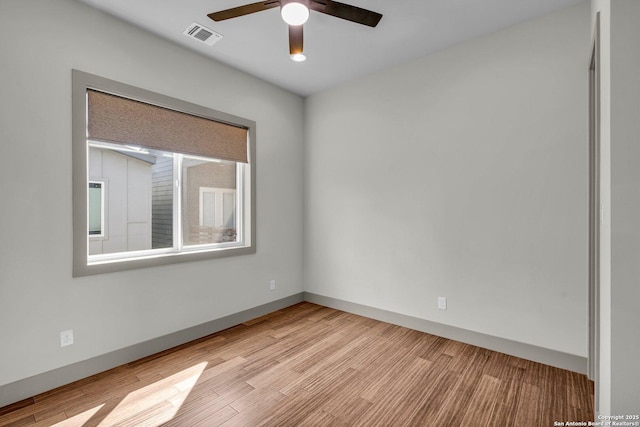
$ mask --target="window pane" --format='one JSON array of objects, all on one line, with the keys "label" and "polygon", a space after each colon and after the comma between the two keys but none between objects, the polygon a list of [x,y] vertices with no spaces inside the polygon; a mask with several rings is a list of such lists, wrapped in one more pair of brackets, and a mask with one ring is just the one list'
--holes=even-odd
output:
[{"label": "window pane", "polygon": [[156,162],[152,168],[152,248],[155,249],[173,247],[174,206],[173,208],[174,192],[174,156],[169,153],[164,153],[156,157]]},{"label": "window pane", "polygon": [[215,214],[216,210],[215,201],[215,192],[202,192],[202,218],[199,225],[207,227],[215,227]]},{"label": "window pane", "polygon": [[183,245],[209,244],[236,241],[236,206],[235,202],[236,186],[236,163],[211,159],[194,158],[185,156],[183,161],[182,192]]},{"label": "window pane", "polygon": [[103,225],[102,221],[103,213],[102,198],[103,192],[103,183],[93,182],[89,182],[89,189],[88,201],[89,205],[89,236],[101,236]]},{"label": "window pane", "polygon": [[[102,222],[104,226],[100,238],[92,237],[89,242],[89,255],[108,254],[173,247],[173,154],[136,147],[102,144],[91,144],[89,148],[89,180],[106,182],[102,200],[104,201]],[[93,207],[90,200],[89,215],[91,219]]]},{"label": "window pane", "polygon": [[235,221],[235,212],[236,208],[235,199],[235,193],[229,192],[223,192],[223,223],[226,227],[234,229],[236,228]]}]

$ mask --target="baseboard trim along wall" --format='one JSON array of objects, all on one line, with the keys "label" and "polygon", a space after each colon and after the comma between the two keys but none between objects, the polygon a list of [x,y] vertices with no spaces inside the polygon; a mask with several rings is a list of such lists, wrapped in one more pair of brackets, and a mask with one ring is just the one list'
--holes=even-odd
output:
[{"label": "baseboard trim along wall", "polygon": [[233,314],[202,324],[108,353],[8,384],[0,387],[0,407],[5,406],[90,376],[194,340],[237,325],[260,316],[285,308],[303,301],[303,292],[278,300]]},{"label": "baseboard trim along wall", "polygon": [[0,407],[2,407],[113,368],[240,324],[244,322],[287,307],[305,301],[405,327],[541,363],[584,374],[587,370],[587,359],[582,357],[488,335],[372,307],[307,292],[303,292],[218,319],[105,354],[11,383],[0,387]]},{"label": "baseboard trim along wall", "polygon": [[309,302],[397,325],[439,336],[529,360],[583,374],[587,374],[587,358],[535,346],[459,328],[389,311],[329,297],[308,292],[304,292],[304,300]]}]

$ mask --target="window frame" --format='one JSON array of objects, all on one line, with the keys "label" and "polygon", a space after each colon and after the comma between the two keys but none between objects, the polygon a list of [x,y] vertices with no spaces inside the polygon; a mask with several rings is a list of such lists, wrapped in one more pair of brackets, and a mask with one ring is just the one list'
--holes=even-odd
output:
[{"label": "window frame", "polygon": [[[170,264],[252,254],[256,251],[256,122],[198,105],[77,70],[72,70],[72,140],[73,172],[73,277],[77,277],[165,265]],[[235,220],[242,223],[244,244],[240,245],[193,248],[183,251],[173,251],[142,255],[132,252],[130,257],[96,263],[89,262],[88,208],[88,185],[89,181],[88,172],[87,107],[87,91],[91,89],[115,95],[208,119],[248,129],[248,163],[243,166],[243,215]]]}]

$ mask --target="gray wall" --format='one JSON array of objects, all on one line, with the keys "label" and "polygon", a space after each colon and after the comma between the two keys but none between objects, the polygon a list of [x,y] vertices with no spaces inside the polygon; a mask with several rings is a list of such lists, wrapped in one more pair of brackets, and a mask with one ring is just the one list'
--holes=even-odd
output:
[{"label": "gray wall", "polygon": [[[584,357],[587,352],[587,146],[589,6],[583,4],[533,20],[315,95],[307,100],[305,152],[305,291],[391,311]],[[439,311],[436,307],[437,296],[448,297],[448,311]]]},{"label": "gray wall", "polygon": [[602,121],[600,129],[602,150],[601,164],[602,174],[601,190],[604,215],[601,244],[600,347],[600,381],[598,385],[599,412],[604,415],[631,415],[640,413],[640,371],[638,367],[638,356],[640,352],[640,335],[637,330],[640,323],[640,287],[637,282],[640,275],[640,192],[638,184],[640,180],[640,119],[640,80],[637,73],[640,68],[640,52],[638,45],[640,38],[640,3],[636,0],[594,0],[592,4],[592,26],[595,21],[596,13],[600,12],[601,32],[601,108]]},{"label": "gray wall", "polygon": [[[73,0],[1,0],[0,5],[0,154],[3,164],[0,170],[0,237],[0,386],[286,297],[302,292],[302,178],[303,98],[174,45]],[[258,173],[257,196],[258,223],[256,255],[252,255],[72,279],[71,100],[71,68],[87,72],[256,121]],[[60,348],[59,332],[68,329],[75,329],[75,345]],[[277,290],[269,292],[269,279],[277,279]]]},{"label": "gray wall", "polygon": [[592,0],[591,5],[592,40],[594,42],[596,14],[600,13],[601,30],[600,35],[600,59],[599,63],[600,79],[600,121],[599,125],[600,141],[600,185],[601,223],[599,232],[600,242],[599,254],[600,258],[599,285],[599,293],[597,297],[599,314],[599,347],[594,350],[598,352],[597,382],[595,386],[595,409],[597,413],[610,414],[611,410],[611,262],[611,151],[610,147],[611,121],[610,97],[611,93],[610,47],[610,0]]},{"label": "gray wall", "polygon": [[611,42],[611,124],[611,189],[612,287],[611,304],[612,340],[611,344],[612,354],[611,365],[612,375],[611,414],[640,414],[640,334],[638,330],[640,326],[640,222],[640,10],[640,2],[636,0],[612,1]]}]

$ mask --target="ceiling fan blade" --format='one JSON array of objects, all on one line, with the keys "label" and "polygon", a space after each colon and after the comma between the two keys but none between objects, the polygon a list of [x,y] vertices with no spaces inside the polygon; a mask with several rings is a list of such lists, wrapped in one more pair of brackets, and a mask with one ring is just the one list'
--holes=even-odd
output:
[{"label": "ceiling fan blade", "polygon": [[279,0],[271,0],[267,1],[258,2],[216,12],[211,13],[206,16],[215,21],[220,21],[228,19],[246,15],[265,10],[279,6]]},{"label": "ceiling fan blade", "polygon": [[376,27],[382,17],[382,14],[354,6],[330,0],[311,0],[310,3],[309,8],[318,12],[326,14],[353,22],[372,27]]},{"label": "ceiling fan blade", "polygon": [[289,37],[290,53],[291,55],[303,53],[303,25],[293,26],[289,24]]}]

